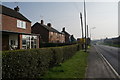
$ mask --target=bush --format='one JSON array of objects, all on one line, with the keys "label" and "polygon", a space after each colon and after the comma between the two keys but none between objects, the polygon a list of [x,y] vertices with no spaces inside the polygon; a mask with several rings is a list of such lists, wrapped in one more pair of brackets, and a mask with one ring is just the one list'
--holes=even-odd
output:
[{"label": "bush", "polygon": [[21,50],[8,51],[4,51],[2,54],[2,77],[5,78],[40,78],[40,76],[41,76],[50,68],[68,59],[73,56],[78,49],[78,45],[76,44],[77,45],[73,45],[61,47],[42,48],[38,49]]},{"label": "bush", "polygon": [[53,47],[64,46],[76,44],[77,43],[40,43],[40,48],[47,47]]}]

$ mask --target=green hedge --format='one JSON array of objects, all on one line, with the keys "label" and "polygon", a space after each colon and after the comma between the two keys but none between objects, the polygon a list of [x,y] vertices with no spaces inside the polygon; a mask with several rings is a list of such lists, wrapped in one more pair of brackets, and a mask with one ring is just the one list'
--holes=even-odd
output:
[{"label": "green hedge", "polygon": [[68,59],[74,55],[76,51],[80,49],[79,46],[80,45],[72,45],[68,46],[60,47],[43,48],[37,49],[21,50],[8,51],[4,51],[2,54],[2,77],[5,78],[40,78],[40,76],[41,76],[50,68]]},{"label": "green hedge", "polygon": [[55,47],[64,46],[76,44],[77,43],[40,43],[40,48],[47,47]]}]

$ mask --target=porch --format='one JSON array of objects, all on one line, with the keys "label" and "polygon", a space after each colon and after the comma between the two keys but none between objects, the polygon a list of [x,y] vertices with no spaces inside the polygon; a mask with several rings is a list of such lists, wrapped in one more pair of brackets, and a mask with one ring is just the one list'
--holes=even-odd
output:
[{"label": "porch", "polygon": [[24,49],[39,48],[39,35],[31,34],[20,33],[12,32],[2,31],[2,50],[9,50]]}]

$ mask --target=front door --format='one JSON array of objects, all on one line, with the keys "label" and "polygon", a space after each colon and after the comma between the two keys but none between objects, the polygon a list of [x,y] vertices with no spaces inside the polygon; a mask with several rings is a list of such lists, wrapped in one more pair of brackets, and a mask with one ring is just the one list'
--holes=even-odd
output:
[{"label": "front door", "polygon": [[4,35],[3,33],[2,38],[2,50],[9,50],[9,35]]}]

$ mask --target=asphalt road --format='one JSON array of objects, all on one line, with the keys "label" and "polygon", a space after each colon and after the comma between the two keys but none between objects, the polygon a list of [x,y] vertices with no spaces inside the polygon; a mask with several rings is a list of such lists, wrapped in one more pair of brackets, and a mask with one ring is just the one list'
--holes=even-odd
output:
[{"label": "asphalt road", "polygon": [[[108,78],[106,79],[112,78],[118,78],[116,76],[111,69],[104,60],[100,54],[97,53],[99,52],[97,52],[95,47],[91,46],[91,47],[88,51],[88,60],[87,58],[88,66],[86,72],[86,78],[92,78],[90,80],[93,78],[96,80],[96,78]],[[114,79],[110,79],[112,80]]]},{"label": "asphalt road", "polygon": [[118,63],[119,62],[118,57],[118,53],[120,52],[118,52],[120,49],[120,48],[114,47],[104,45],[100,45],[96,44],[98,45],[94,45],[97,51],[101,53],[107,60],[109,62],[119,75],[120,75],[120,71],[119,68],[120,70]]}]

